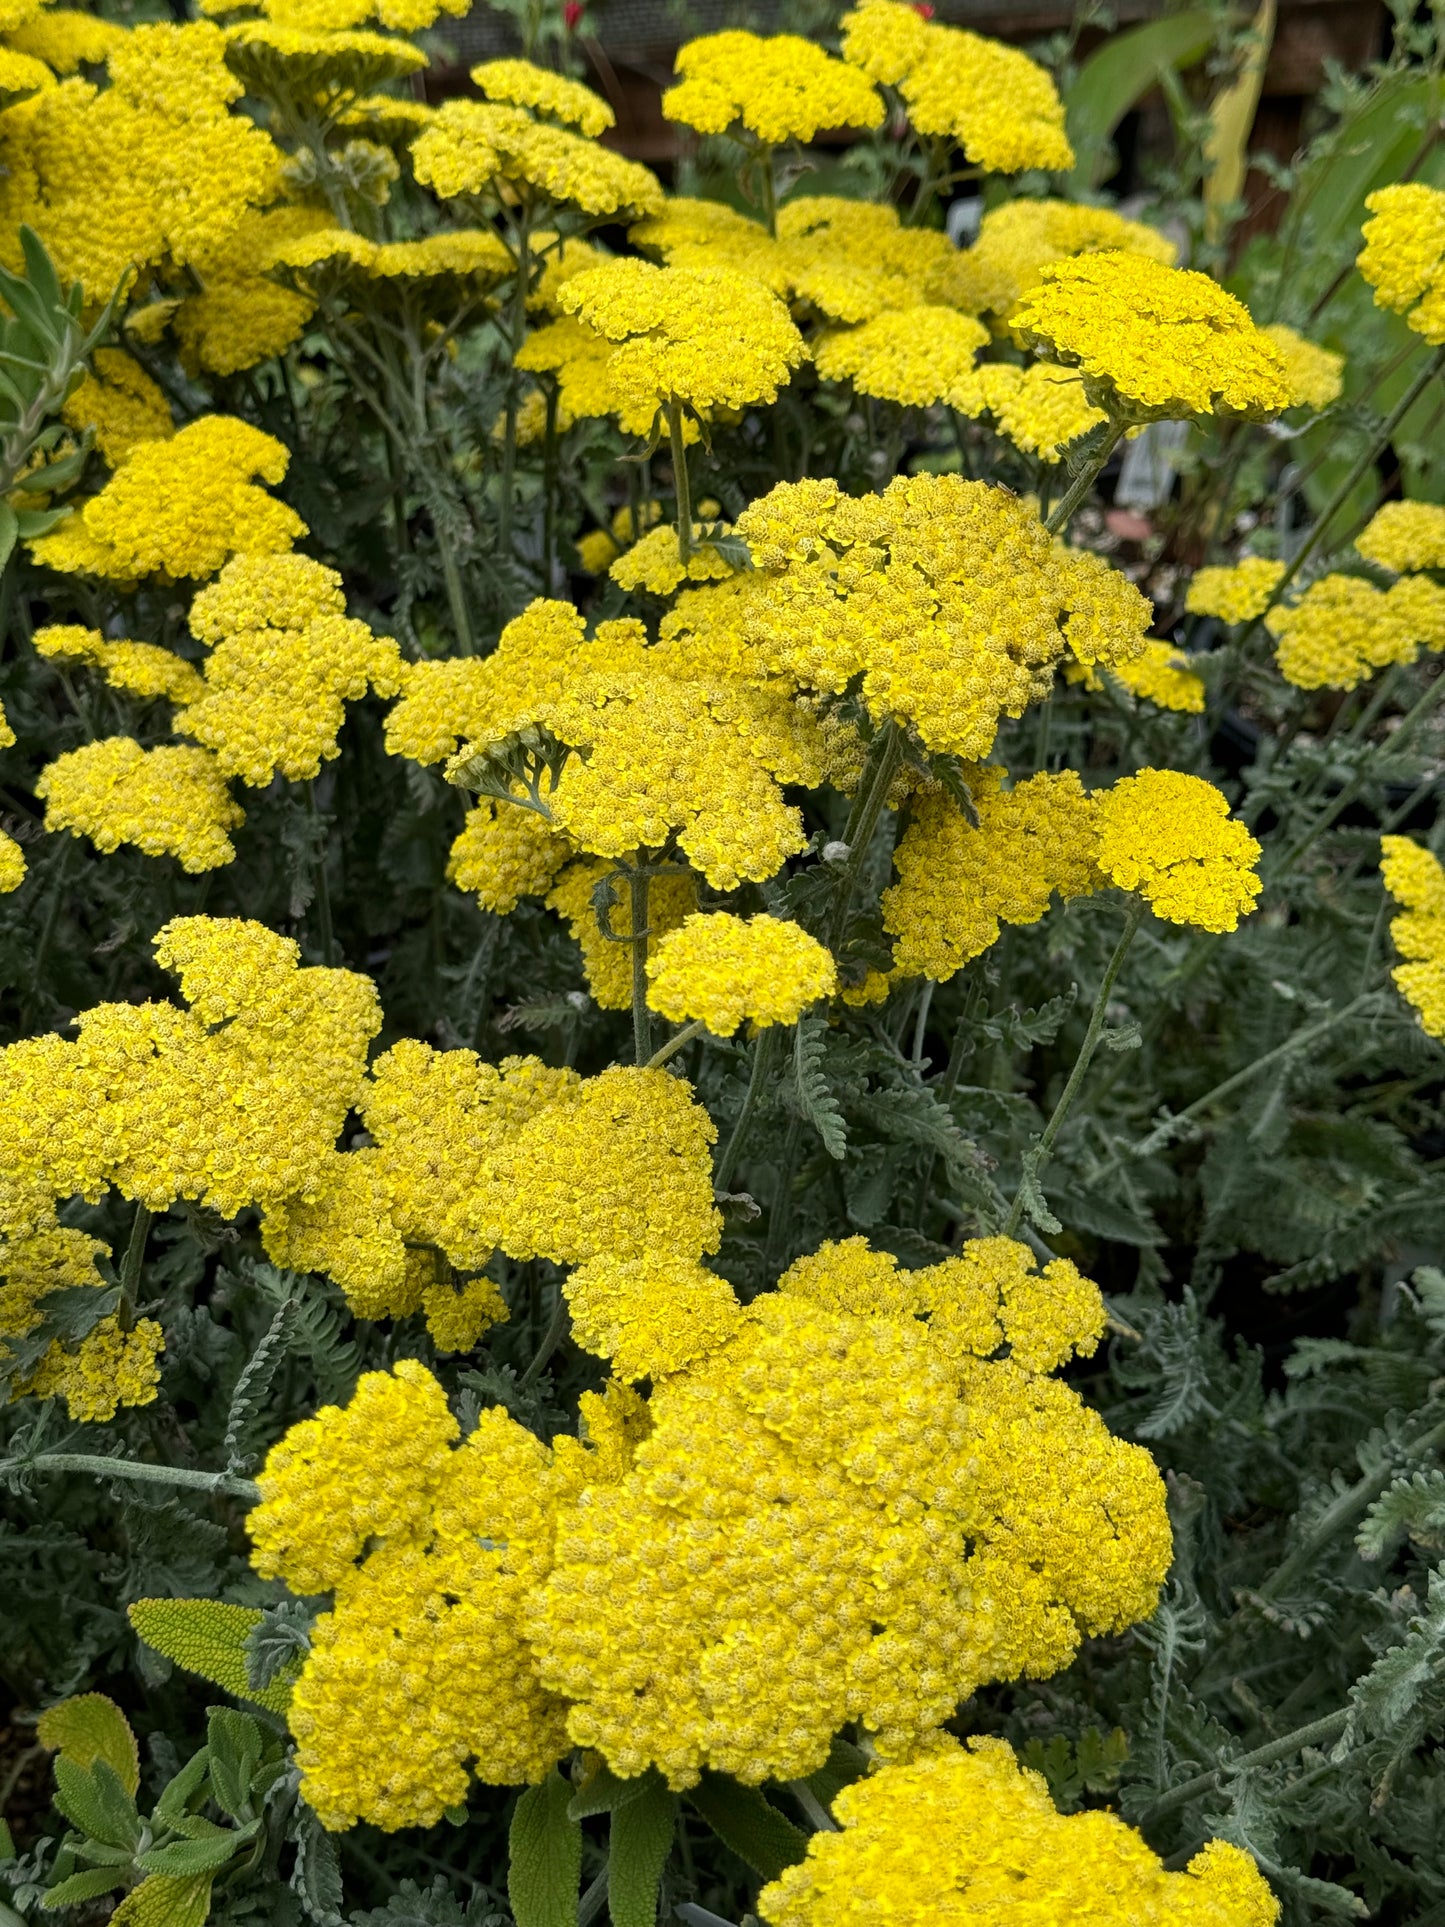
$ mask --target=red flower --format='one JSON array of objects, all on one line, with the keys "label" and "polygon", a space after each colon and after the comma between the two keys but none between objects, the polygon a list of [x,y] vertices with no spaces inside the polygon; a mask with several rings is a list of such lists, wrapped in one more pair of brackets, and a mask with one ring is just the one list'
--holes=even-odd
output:
[{"label": "red flower", "polygon": [[585,7],[581,0],[566,0],[563,11],[565,27],[570,32],[575,30],[584,17]]},{"label": "red flower", "polygon": [[926,21],[935,18],[936,7],[927,0],[912,0],[913,10]]}]

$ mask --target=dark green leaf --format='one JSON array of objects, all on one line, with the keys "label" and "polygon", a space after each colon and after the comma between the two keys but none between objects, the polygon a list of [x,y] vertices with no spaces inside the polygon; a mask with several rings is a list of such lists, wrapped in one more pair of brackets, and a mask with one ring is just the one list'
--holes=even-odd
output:
[{"label": "dark green leaf", "polygon": [[525,1789],[518,1799],[509,1834],[508,1893],[517,1927],[576,1927],[582,1851],[581,1827],[567,1812],[572,1798],[570,1784],[554,1769],[540,1785]]},{"label": "dark green leaf", "polygon": [[656,1927],[661,1875],[672,1845],[676,1824],[676,1798],[653,1769],[612,1808],[609,1838],[608,1905],[614,1927]]},{"label": "dark green leaf", "polygon": [[758,1789],[744,1786],[722,1774],[707,1769],[698,1784],[685,1797],[719,1839],[767,1881],[777,1879],[785,1868],[804,1858],[807,1844],[805,1835],[768,1802]]}]

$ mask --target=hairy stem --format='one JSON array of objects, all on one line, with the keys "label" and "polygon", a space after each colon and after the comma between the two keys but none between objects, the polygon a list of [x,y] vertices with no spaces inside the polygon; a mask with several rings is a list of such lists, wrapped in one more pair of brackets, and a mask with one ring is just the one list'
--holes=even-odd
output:
[{"label": "hairy stem", "polygon": [[1038,1142],[1025,1154],[1023,1175],[1002,1234],[1014,1238],[1021,1223],[1030,1186],[1037,1183],[1081,1087],[1101,1037],[1109,998],[1147,906],[1137,895],[1130,902],[1124,926],[1096,994],[1085,1036],[1068,1081]]},{"label": "hairy stem", "polygon": [[714,1189],[724,1193],[731,1181],[746,1141],[747,1133],[776,1053],[779,1026],[773,1025],[760,1029],[753,1043],[750,1075],[742,1107],[715,1171]]},{"label": "hairy stem", "polygon": [[697,1019],[686,1024],[651,1055],[645,1067],[649,1069],[660,1067],[688,1043],[707,1029],[705,1020]]},{"label": "hairy stem", "polygon": [[117,1315],[120,1329],[129,1330],[133,1325],[137,1289],[141,1275],[147,1238],[154,1219],[152,1211],[143,1204],[138,1203],[119,1274],[121,1300]]},{"label": "hairy stem", "polygon": [[648,1008],[646,964],[649,931],[647,925],[650,878],[645,868],[639,866],[629,874],[632,959],[632,1015],[636,1064],[645,1067],[652,1053],[651,1036],[651,1014]]},{"label": "hairy stem", "polygon": [[0,1473],[37,1472],[68,1472],[170,1486],[237,1497],[256,1504],[260,1497],[259,1487],[252,1481],[228,1472],[206,1472],[83,1453],[46,1452],[0,1464]]},{"label": "hairy stem", "polygon": [[1050,515],[1046,524],[1049,535],[1058,535],[1065,531],[1075,511],[1081,504],[1113,453],[1125,431],[1126,423],[1112,422],[1095,454],[1075,478]]},{"label": "hairy stem", "polygon": [[838,885],[826,941],[835,955],[846,930],[851,904],[881,811],[902,755],[902,736],[897,724],[890,720],[879,730],[869,747],[867,763],[844,833],[849,852]]},{"label": "hairy stem", "polygon": [[666,408],[674,481],[679,554],[684,566],[689,562],[693,553],[693,513],[685,447],[682,403],[675,397],[669,397]]},{"label": "hairy stem", "polygon": [[1147,1828],[1200,1795],[1212,1792],[1225,1778],[1289,1758],[1307,1746],[1326,1744],[1339,1737],[1345,1730],[1351,1717],[1349,1709],[1340,1709],[1250,1752],[1174,1787],[1151,1806],[1136,1823],[1141,1828]]}]

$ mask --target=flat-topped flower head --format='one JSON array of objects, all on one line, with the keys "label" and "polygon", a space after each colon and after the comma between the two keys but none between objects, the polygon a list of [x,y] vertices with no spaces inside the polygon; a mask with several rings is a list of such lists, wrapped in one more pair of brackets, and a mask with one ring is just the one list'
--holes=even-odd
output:
[{"label": "flat-topped flower head", "polygon": [[1115,250],[1137,253],[1169,267],[1177,260],[1177,247],[1156,229],[1125,217],[1110,208],[1049,199],[1016,198],[984,214],[976,241],[961,256],[977,310],[1008,317],[1021,298],[1036,287],[1046,265],[1080,253]]},{"label": "flat-topped flower head", "polygon": [[1044,1777],[1022,1767],[1005,1740],[978,1737],[964,1745],[941,1734],[908,1763],[891,1764],[843,1789],[833,1806],[838,1829],[812,1835],[805,1856],[762,1890],[757,1907],[771,1927],[869,1927],[884,1919],[893,1927],[934,1927],[944,1919],[1023,1927],[1060,1927],[1060,1923],[1088,1921],[1090,1927],[1275,1927],[1280,1906],[1248,1853],[1220,1839],[1211,1840],[1179,1871],[1169,1872],[1140,1835],[1112,1812],[1092,1810],[1064,1816],[1055,1809]]},{"label": "flat-topped flower head", "polygon": [[944,399],[959,413],[974,419],[991,417],[998,433],[1025,453],[1036,454],[1051,462],[1057,460],[1063,449],[1108,418],[1089,399],[1077,371],[1045,362],[1034,362],[1022,368],[1008,363],[990,363],[968,371]]},{"label": "flat-topped flower head", "polygon": [[1276,605],[1266,616],[1267,627],[1277,639],[1276,662],[1286,681],[1304,689],[1356,687],[1378,669],[1415,660],[1421,648],[1445,650],[1445,590],[1425,575],[1402,576],[1387,591],[1360,577],[1332,573],[1315,581],[1293,605]]},{"label": "flat-topped flower head", "polygon": [[246,422],[230,417],[205,415],[165,440],[138,443],[106,485],[63,525],[30,544],[35,559],[55,569],[127,581],[154,574],[197,579],[209,577],[235,553],[275,554],[289,549],[306,528],[298,514],[257,485],[281,481],[290,459],[283,444]]},{"label": "flat-topped flower head", "polygon": [[1271,558],[1250,556],[1233,565],[1201,568],[1192,578],[1186,597],[1186,608],[1191,614],[1213,616],[1233,625],[1265,614],[1276,586],[1284,575],[1285,563]]},{"label": "flat-topped flower head", "polygon": [[1291,394],[1279,349],[1255,325],[1243,305],[1206,275],[1164,265],[1141,254],[1113,251],[1076,255],[1043,268],[1038,286],[1019,303],[1010,320],[1021,338],[1059,362],[1079,368],[1091,399],[1117,419],[1132,422],[1221,414],[1264,420],[1290,406]]},{"label": "flat-topped flower head", "polygon": [[1355,548],[1364,559],[1397,574],[1422,570],[1445,569],[1445,506],[1429,502],[1400,500],[1383,503],[1362,533],[1355,538]]},{"label": "flat-topped flower head", "polygon": [[1074,153],[1065,131],[1065,110],[1048,72],[1018,50],[962,29],[934,22],[905,0],[864,0],[843,22],[843,55],[877,82],[897,89],[915,129],[923,135],[952,138],[971,162],[991,172],[1015,173],[1027,168],[1062,170],[1073,166]]},{"label": "flat-topped flower head", "polygon": [[862,699],[874,721],[904,720],[931,750],[980,761],[991,749],[1002,715],[1016,716],[1050,689],[1055,665],[1067,647],[1086,660],[1117,661],[1142,651],[1150,608],[1133,584],[1097,556],[1052,542],[1033,507],[1003,489],[952,475],[899,477],[878,495],[849,498],[831,481],[784,482],[749,507],[736,523],[757,564],[744,607],[748,633],[764,664],[808,689],[839,694],[858,677]]},{"label": "flat-topped flower head", "polygon": [[1265,326],[1262,331],[1278,350],[1284,365],[1285,380],[1291,394],[1291,406],[1323,411],[1338,399],[1343,389],[1345,355],[1320,347],[1284,324],[1276,323]]},{"label": "flat-topped flower head", "polygon": [[1369,195],[1364,204],[1371,214],[1362,227],[1364,246],[1355,263],[1363,279],[1374,289],[1376,306],[1405,315],[1409,327],[1435,345],[1445,342],[1445,191],[1417,181],[1390,185]]},{"label": "flat-topped flower head", "polygon": [[526,60],[504,58],[478,64],[469,71],[471,80],[487,99],[530,109],[538,115],[578,129],[583,135],[595,138],[615,125],[615,115],[608,103],[588,87]]},{"label": "flat-topped flower head", "polygon": [[850,381],[859,393],[903,405],[925,406],[942,401],[973,378],[976,355],[989,339],[988,331],[979,321],[950,308],[921,306],[882,313],[852,329],[827,331],[815,345],[814,358],[819,375],[826,380]]},{"label": "flat-topped flower head", "polygon": [[590,216],[632,218],[661,209],[665,196],[654,174],[642,166],[569,129],[539,120],[524,108],[497,101],[445,101],[411,147],[415,178],[443,199],[489,195],[505,198],[523,188],[554,205],[575,207]]},{"label": "flat-topped flower head", "polygon": [[828,950],[795,923],[761,914],[747,920],[727,913],[696,913],[652,947],[647,959],[648,1006],[676,1023],[700,1018],[715,1036],[731,1036],[744,1021],[761,1026],[794,1023],[807,1008],[836,990],[836,968]]},{"label": "flat-topped flower head", "polygon": [[670,596],[684,583],[727,579],[736,569],[707,536],[727,532],[694,524],[692,549],[686,561],[682,558],[677,530],[667,525],[652,530],[611,562],[608,573],[624,590]]},{"label": "flat-topped flower head", "polygon": [[890,310],[909,309],[922,304],[975,313],[978,306],[965,258],[942,231],[903,227],[897,210],[891,206],[829,195],[796,197],[778,210],[778,240],[771,254],[761,264],[750,250],[737,264],[763,276],[775,287],[789,289],[796,300],[834,321],[853,325]]},{"label": "flat-topped flower head", "polygon": [[749,276],[731,269],[665,269],[630,257],[608,262],[567,282],[559,297],[563,306],[615,347],[608,366],[610,380],[623,405],[642,411],[650,401],[655,411],[675,399],[700,412],[772,402],[808,353],[783,301]]},{"label": "flat-topped flower head", "polygon": [[1095,860],[1105,876],[1121,888],[1138,891],[1160,918],[1217,933],[1232,931],[1253,907],[1262,887],[1255,869],[1262,850],[1245,826],[1230,817],[1226,798],[1208,781],[1177,771],[1146,769],[1093,797],[1097,838]]},{"label": "flat-topped flower head", "polygon": [[1445,871],[1432,852],[1404,836],[1388,835],[1381,838],[1383,887],[1403,909],[1390,923],[1391,936],[1397,950],[1407,961],[1391,970],[1396,987],[1416,1011],[1425,1032],[1436,1039],[1445,1039]]},{"label": "flat-topped flower head", "polygon": [[68,425],[79,430],[91,429],[102,458],[114,469],[141,443],[169,439],[175,432],[170,405],[161,389],[129,354],[118,348],[99,348],[92,357],[92,369],[65,402],[61,415]]},{"label": "flat-topped flower head", "polygon": [[426,55],[411,42],[363,29],[324,30],[263,20],[241,22],[227,29],[226,63],[252,94],[293,107],[304,104],[315,118],[331,119],[357,100],[375,92],[383,84],[417,72],[428,64]]},{"label": "flat-topped flower head", "polygon": [[700,37],[685,44],[675,60],[679,81],[662,95],[663,116],[715,136],[739,127],[766,146],[776,146],[790,140],[812,141],[820,131],[847,127],[876,128],[883,122],[883,99],[860,71],[796,34],[764,36],[741,30],[729,30]]},{"label": "flat-topped flower head", "polygon": [[130,843],[149,856],[174,855],[188,873],[201,873],[233,862],[236,852],[228,832],[245,821],[245,813],[230,794],[224,770],[207,749],[188,745],[162,745],[148,750],[128,736],[100,740],[61,755],[42,772],[35,790],[46,803],[46,828],[87,836],[104,854]]}]

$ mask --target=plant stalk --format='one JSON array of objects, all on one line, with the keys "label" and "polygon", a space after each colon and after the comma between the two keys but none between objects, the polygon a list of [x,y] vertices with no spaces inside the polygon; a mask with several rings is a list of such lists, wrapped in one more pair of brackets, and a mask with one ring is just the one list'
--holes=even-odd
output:
[{"label": "plant stalk", "polygon": [[1096,455],[1078,474],[1052,511],[1045,526],[1049,535],[1059,535],[1065,531],[1073,515],[1106,465],[1124,434],[1127,425],[1121,422],[1111,422],[1109,429]]},{"label": "plant stalk", "polygon": [[69,1472],[158,1484],[243,1498],[252,1503],[259,1502],[260,1491],[255,1482],[228,1472],[206,1472],[83,1453],[49,1452],[0,1464],[0,1472],[40,1471],[45,1472]]},{"label": "plant stalk", "polygon": [[696,1019],[686,1024],[651,1055],[644,1068],[659,1068],[688,1043],[706,1030],[706,1020]]},{"label": "plant stalk", "polygon": [[845,832],[848,853],[829,922],[827,945],[836,954],[846,930],[850,907],[881,811],[902,755],[902,738],[900,728],[892,719],[880,729],[869,748],[867,763]]},{"label": "plant stalk", "polygon": [[693,513],[684,437],[684,422],[681,401],[672,395],[666,405],[669,439],[674,476],[679,556],[685,567],[693,555]]},{"label": "plant stalk", "polygon": [[1097,991],[1083,1043],[1065,1087],[1036,1145],[1025,1154],[1023,1175],[1002,1234],[1014,1238],[1022,1221],[1029,1184],[1036,1184],[1081,1087],[1101,1037],[1109,998],[1126,956],[1147,908],[1141,897],[1132,897],[1123,929]]},{"label": "plant stalk", "polygon": [[725,1192],[735,1172],[753,1116],[759,1102],[763,1087],[775,1056],[780,1027],[773,1025],[759,1030],[753,1044],[751,1069],[742,1107],[721,1157],[715,1169],[714,1187],[717,1192]]},{"label": "plant stalk", "polygon": [[1144,1830],[1198,1796],[1213,1791],[1222,1780],[1239,1773],[1276,1763],[1293,1756],[1307,1746],[1326,1744],[1336,1739],[1345,1731],[1351,1716],[1349,1709],[1339,1709],[1251,1752],[1191,1779],[1172,1789],[1148,1809],[1135,1824]]},{"label": "plant stalk", "polygon": [[632,962],[632,1009],[635,1061],[639,1066],[646,1066],[652,1054],[651,1031],[651,1015],[647,1003],[647,985],[646,962],[649,931],[647,925],[650,879],[647,869],[640,866],[629,873]]}]

